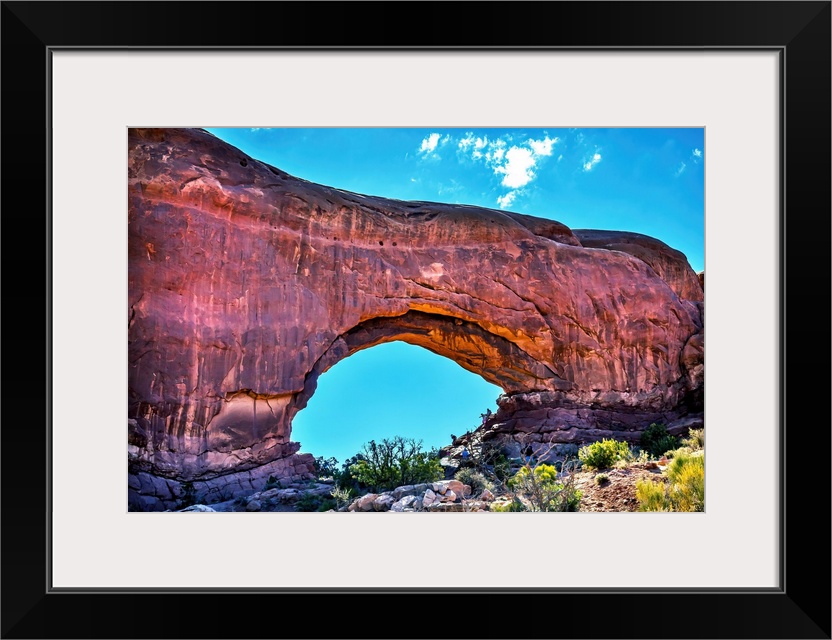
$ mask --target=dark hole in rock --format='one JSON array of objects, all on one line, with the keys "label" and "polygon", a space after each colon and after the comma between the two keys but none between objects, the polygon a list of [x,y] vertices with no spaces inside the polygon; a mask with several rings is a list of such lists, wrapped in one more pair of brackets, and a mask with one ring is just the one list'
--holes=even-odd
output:
[{"label": "dark hole in rock", "polygon": [[242,159],[240,162],[240,165],[244,167],[248,166],[246,165],[248,164],[246,159]]}]

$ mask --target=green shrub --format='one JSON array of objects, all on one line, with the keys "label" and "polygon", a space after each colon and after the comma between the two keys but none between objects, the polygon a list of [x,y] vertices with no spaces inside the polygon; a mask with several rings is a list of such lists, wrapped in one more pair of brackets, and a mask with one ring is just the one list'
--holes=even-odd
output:
[{"label": "green shrub", "polygon": [[511,476],[511,463],[508,457],[503,453],[499,453],[494,456],[491,462],[492,471],[498,480],[502,482],[508,481]]},{"label": "green shrub", "polygon": [[485,489],[493,490],[493,486],[483,474],[471,468],[463,468],[456,472],[455,479],[471,487],[472,495],[478,495]]},{"label": "green shrub", "polygon": [[334,478],[338,473],[338,463],[337,459],[333,457],[325,458],[321,456],[314,459],[314,465],[316,476],[318,479],[331,477]]},{"label": "green shrub", "polygon": [[597,485],[602,485],[608,482],[609,482],[609,476],[604,473],[600,473],[595,476],[594,480]]},{"label": "green shrub", "polygon": [[665,426],[657,423],[652,423],[642,434],[640,442],[641,447],[655,457],[660,457],[668,451],[674,449],[678,446],[678,439],[668,433]]},{"label": "green shrub", "polygon": [[295,507],[297,511],[306,512],[322,512],[337,508],[336,500],[319,495],[315,495],[310,493],[306,493],[299,498],[295,503]]},{"label": "green shrub", "polygon": [[340,470],[337,470],[333,476],[335,482],[335,486],[342,489],[351,490],[357,493],[366,488],[355,476],[350,469],[360,461],[364,460],[364,456],[359,453],[344,462]]},{"label": "green shrub", "polygon": [[682,453],[673,458],[667,469],[667,483],[655,482],[647,480],[637,482],[636,491],[640,511],[656,511],[699,512],[704,511],[704,455],[686,454]]},{"label": "green shrub", "polygon": [[526,506],[516,497],[509,502],[505,503],[491,503],[488,510],[495,512],[523,512],[527,511]]},{"label": "green shrub", "polygon": [[690,429],[686,438],[681,441],[683,445],[689,448],[693,451],[704,450],[704,428],[699,429]]},{"label": "green shrub", "polygon": [[634,456],[635,462],[642,464],[647,463],[651,457],[648,451],[644,450],[639,447],[635,447],[636,452]]},{"label": "green shrub", "polygon": [[362,459],[349,467],[350,474],[362,485],[377,492],[390,490],[398,486],[436,481],[442,478],[444,474],[437,451],[426,452],[421,450],[422,441],[396,436],[391,439],[384,439],[378,444],[374,439],[363,446]]},{"label": "green shrub", "polygon": [[528,511],[578,511],[581,495],[572,482],[569,473],[564,477],[559,477],[555,466],[547,464],[540,464],[534,467],[527,464],[518,471],[509,481],[509,488],[515,492],[515,500],[519,500]]},{"label": "green shrub", "polygon": [[579,449],[578,456],[585,468],[592,469],[603,469],[612,467],[615,462],[620,460],[625,462],[631,459],[631,452],[629,446],[626,442],[609,439],[605,439],[599,442],[592,443]]}]

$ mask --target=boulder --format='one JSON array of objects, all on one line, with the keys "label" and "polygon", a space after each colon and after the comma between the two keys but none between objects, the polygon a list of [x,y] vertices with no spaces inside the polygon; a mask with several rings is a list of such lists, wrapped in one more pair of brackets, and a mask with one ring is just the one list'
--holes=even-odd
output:
[{"label": "boulder", "polygon": [[395,498],[389,493],[385,493],[380,495],[373,501],[372,505],[373,511],[385,511],[389,510],[392,505],[396,502]]},{"label": "boulder", "polygon": [[355,510],[364,512],[373,510],[373,504],[375,500],[378,496],[378,494],[371,493],[363,496],[354,501],[355,506]]}]

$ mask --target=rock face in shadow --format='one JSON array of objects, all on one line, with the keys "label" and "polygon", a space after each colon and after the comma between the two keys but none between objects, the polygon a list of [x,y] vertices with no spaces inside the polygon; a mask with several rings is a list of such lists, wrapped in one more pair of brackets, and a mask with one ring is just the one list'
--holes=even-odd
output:
[{"label": "rock face in shadow", "polygon": [[185,492],[227,498],[264,485],[269,476],[294,483],[312,475],[312,456],[296,454],[300,445],[291,441],[291,420],[314,393],[319,374],[355,351],[398,339],[446,356],[505,390],[499,416],[502,431],[514,430],[512,408],[542,407],[540,430],[568,432],[568,442],[594,439],[599,415],[604,431],[617,431],[616,411],[630,416],[621,429],[643,428],[638,417],[660,415],[669,420],[702,411],[703,290],[683,255],[657,240],[631,233],[572,230],[554,221],[480,207],[394,200],[357,194],[304,181],[250,157],[205,131],[193,129],[130,129],[128,154],[129,364],[128,445],[131,475],[131,509],[168,508]]}]

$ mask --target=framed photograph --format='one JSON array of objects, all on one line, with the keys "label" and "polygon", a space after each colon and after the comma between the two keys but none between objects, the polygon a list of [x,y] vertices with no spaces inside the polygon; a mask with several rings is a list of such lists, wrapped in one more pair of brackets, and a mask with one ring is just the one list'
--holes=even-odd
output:
[{"label": "framed photograph", "polygon": [[[491,610],[522,614],[501,636],[830,638],[829,519],[830,430],[796,380],[816,379],[828,394],[827,332],[808,332],[803,315],[808,280],[828,307],[830,215],[830,2],[659,3],[527,3],[439,4],[289,3],[63,3],[3,2],[2,26],[4,106],[3,125],[6,339],[3,447],[2,636],[11,638],[106,637],[243,637],[298,634],[281,628],[273,607],[332,604],[348,618],[372,601],[381,618],[361,637],[395,636],[401,608],[452,602],[458,611],[481,611],[453,635],[484,638],[495,630]],[[708,341],[704,388],[707,507],[703,513],[455,514],[448,516],[253,513],[185,514],[128,511],[124,425],[129,369],[124,316],[131,304],[128,284],[130,132],[140,129],[268,128],[423,129],[423,156],[468,130],[692,129],[704,137],[675,168],[680,176],[704,158],[704,269],[709,274],[704,303]],[[335,614],[308,627],[308,637],[348,637]],[[396,19],[396,34],[366,31],[370,17],[394,19],[394,6],[412,14],[413,20]],[[530,160],[550,156],[555,133],[529,138]],[[131,615],[129,630],[108,611],[176,611],[175,617]],[[508,209],[528,181],[499,196],[494,209]],[[588,172],[603,165],[604,151],[596,150],[583,161]]]}]

